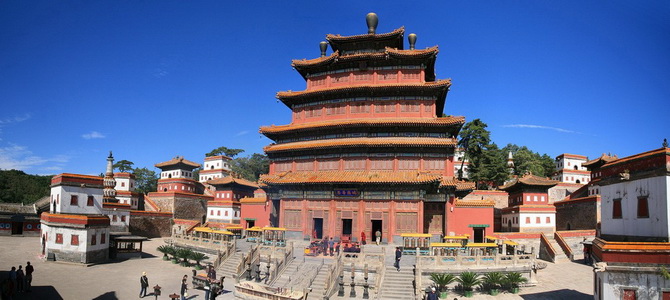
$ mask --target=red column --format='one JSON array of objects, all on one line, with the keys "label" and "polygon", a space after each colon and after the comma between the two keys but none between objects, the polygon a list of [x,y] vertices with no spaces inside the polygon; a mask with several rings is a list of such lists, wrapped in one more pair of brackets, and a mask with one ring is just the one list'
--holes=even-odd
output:
[{"label": "red column", "polygon": [[416,232],[419,233],[423,233],[424,213],[424,203],[423,201],[419,201],[418,204],[418,217],[417,228]]}]

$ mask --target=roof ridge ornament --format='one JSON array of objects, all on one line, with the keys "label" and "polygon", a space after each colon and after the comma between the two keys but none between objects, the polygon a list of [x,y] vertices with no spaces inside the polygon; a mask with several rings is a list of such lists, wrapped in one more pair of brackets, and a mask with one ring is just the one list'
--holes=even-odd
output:
[{"label": "roof ridge ornament", "polygon": [[319,45],[321,54],[321,57],[325,57],[326,55],[327,48],[328,46],[328,42],[324,41],[321,41]]},{"label": "roof ridge ornament", "polygon": [[408,50],[415,50],[415,46],[417,39],[417,35],[413,33],[412,33],[408,35],[409,47],[411,48]]},{"label": "roof ridge ornament", "polygon": [[376,29],[378,25],[378,17],[375,13],[371,12],[366,15],[366,21],[368,28],[368,34],[376,34]]}]

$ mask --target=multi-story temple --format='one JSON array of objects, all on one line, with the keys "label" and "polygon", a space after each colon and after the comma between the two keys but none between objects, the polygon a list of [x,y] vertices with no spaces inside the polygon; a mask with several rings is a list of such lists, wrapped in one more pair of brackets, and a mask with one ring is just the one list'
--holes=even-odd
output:
[{"label": "multi-story temple", "polygon": [[[264,149],[271,161],[269,173],[261,177],[275,206],[279,208],[279,225],[286,228],[289,237],[300,238],[307,236],[350,236],[355,240],[364,232],[369,240],[380,230],[383,241],[389,241],[402,233],[431,233],[437,235],[450,232],[446,221],[447,201],[455,201],[456,193],[469,191],[475,186],[454,179],[454,149],[457,143],[457,135],[465,121],[464,117],[444,116],[445,99],[451,85],[451,80],[436,80],[434,69],[438,48],[415,49],[416,34],[409,34],[409,49],[404,49],[404,27],[382,34],[376,33],[377,16],[368,14],[368,34],[350,36],[326,35],[327,42],[320,42],[321,57],[308,60],[294,60],[292,65],[306,81],[306,90],[279,92],[276,97],[292,111],[291,124],[261,127],[260,132],[275,142]],[[333,52],[327,55],[328,44]],[[454,232],[461,235],[470,232]]]}]

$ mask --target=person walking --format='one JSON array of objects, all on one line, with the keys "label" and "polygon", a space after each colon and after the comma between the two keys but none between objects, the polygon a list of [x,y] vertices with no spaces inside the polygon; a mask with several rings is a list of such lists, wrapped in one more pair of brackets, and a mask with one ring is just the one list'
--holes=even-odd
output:
[{"label": "person walking", "polygon": [[361,241],[362,245],[366,245],[366,235],[364,231],[362,231],[361,234]]},{"label": "person walking", "polygon": [[140,279],[141,289],[139,295],[140,298],[144,298],[146,296],[146,292],[149,285],[147,276],[145,275],[148,273],[144,272],[143,272],[141,277]]},{"label": "person walking", "polygon": [[330,256],[333,256],[334,254],[334,245],[335,243],[333,238],[331,237],[329,241],[329,248]]},{"label": "person walking", "polygon": [[377,245],[379,245],[381,241],[381,234],[382,234],[380,230],[377,230],[375,233],[375,240]]},{"label": "person walking", "polygon": [[207,300],[210,298],[210,293],[212,286],[211,279],[208,278],[205,282],[203,289],[204,289],[205,293],[204,299]]},{"label": "person walking", "polygon": [[34,271],[34,267],[32,266],[30,262],[27,262],[27,265],[25,269],[26,274],[25,279],[25,288],[27,292],[31,292],[32,275]]},{"label": "person walking", "polygon": [[184,275],[181,284],[180,292],[181,298],[181,300],[186,300],[186,297],[188,297],[187,289],[188,291],[187,282],[187,275]]},{"label": "person walking", "polygon": [[438,300],[439,298],[438,294],[436,293],[436,289],[435,287],[431,287],[430,293],[427,294],[426,297],[427,300]]},{"label": "person walking", "polygon": [[400,261],[402,256],[402,252],[399,247],[396,247],[395,256],[395,266],[397,269],[397,271],[400,271]]}]

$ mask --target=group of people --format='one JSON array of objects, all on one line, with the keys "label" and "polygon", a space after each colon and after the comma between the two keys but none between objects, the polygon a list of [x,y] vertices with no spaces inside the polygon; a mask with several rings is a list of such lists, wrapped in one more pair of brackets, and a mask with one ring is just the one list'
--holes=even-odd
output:
[{"label": "group of people", "polygon": [[[214,268],[210,265],[207,272],[207,279],[203,288],[205,292],[204,300],[215,300],[217,296],[223,292],[223,284],[225,277],[222,277],[220,282],[216,281],[216,272]],[[141,299],[147,295],[147,289],[149,286],[147,274],[148,273],[144,272],[140,278],[140,282],[141,288],[139,296]],[[180,293],[180,300],[186,300],[188,296],[188,290],[189,290],[187,281],[188,279],[188,275],[184,275],[181,280]]]},{"label": "group of people", "polygon": [[27,262],[24,270],[22,265],[18,265],[18,270],[16,267],[12,266],[9,274],[9,278],[5,279],[0,286],[2,293],[2,299],[12,299],[12,298],[16,292],[22,293],[23,292],[31,292],[31,286],[34,269],[30,262]]}]

